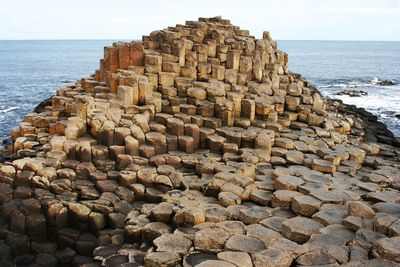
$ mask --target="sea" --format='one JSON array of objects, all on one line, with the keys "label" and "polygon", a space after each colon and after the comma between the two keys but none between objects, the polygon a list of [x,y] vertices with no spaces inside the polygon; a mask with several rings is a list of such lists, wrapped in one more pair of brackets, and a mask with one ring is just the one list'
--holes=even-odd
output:
[{"label": "sea", "polygon": [[[292,41],[280,40],[277,47],[289,54],[289,70],[301,74],[309,81],[317,87],[324,96],[341,99],[346,103],[363,107],[377,116],[396,136],[400,137],[400,119],[396,119],[396,114],[400,114],[400,42],[356,41]],[[99,65],[99,59],[103,57],[103,47],[112,44],[113,40],[25,40],[23,41],[0,41],[0,147],[2,140],[9,138],[12,128],[17,126],[25,114],[32,112],[35,106],[45,99],[55,94],[56,90],[83,77],[88,77]],[[366,96],[358,97],[340,96],[335,94],[343,90],[361,90],[367,92]],[[389,80],[396,84],[392,86],[383,86],[378,83],[382,80]]]}]

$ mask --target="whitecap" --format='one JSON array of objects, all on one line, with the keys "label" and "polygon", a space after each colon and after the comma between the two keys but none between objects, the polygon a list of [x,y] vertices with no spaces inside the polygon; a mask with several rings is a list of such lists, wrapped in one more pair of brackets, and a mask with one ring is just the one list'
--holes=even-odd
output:
[{"label": "whitecap", "polygon": [[377,84],[381,81],[378,77],[374,77],[371,81],[371,83],[376,85]]},{"label": "whitecap", "polygon": [[14,110],[19,109],[19,107],[11,107],[2,109],[4,108],[2,107],[0,107],[0,113],[7,113]]}]

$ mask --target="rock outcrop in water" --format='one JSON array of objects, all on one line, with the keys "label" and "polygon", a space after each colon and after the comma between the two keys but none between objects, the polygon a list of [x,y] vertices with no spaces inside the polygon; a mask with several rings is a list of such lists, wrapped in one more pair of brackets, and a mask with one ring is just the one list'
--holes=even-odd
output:
[{"label": "rock outcrop in water", "polygon": [[365,91],[359,90],[343,90],[335,94],[338,95],[346,95],[352,97],[359,97],[368,95],[369,94]]},{"label": "rock outcrop in water", "polygon": [[319,92],[299,75],[288,72],[288,55],[279,50],[267,31],[259,41],[227,20],[218,17],[189,22],[145,35],[142,42],[118,43],[106,48],[99,70],[91,77],[78,80],[75,85],[60,89],[43,112],[26,115],[24,121],[12,132],[14,158],[0,165],[0,202],[1,208],[0,251],[0,266],[86,266],[286,266],[299,265],[396,266],[400,261],[400,169],[398,143],[367,115],[334,101],[326,101]]},{"label": "rock outcrop in water", "polygon": [[392,81],[388,80],[381,80],[377,82],[378,85],[385,86],[391,86],[396,84]]}]

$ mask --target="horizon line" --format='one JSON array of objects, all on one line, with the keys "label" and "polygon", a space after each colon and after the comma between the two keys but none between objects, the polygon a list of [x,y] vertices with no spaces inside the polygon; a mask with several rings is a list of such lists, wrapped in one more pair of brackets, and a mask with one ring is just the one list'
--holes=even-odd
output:
[{"label": "horizon line", "polygon": [[[125,41],[141,41],[141,39],[129,39],[123,38],[117,39],[111,38],[101,39],[103,38],[88,39],[70,38],[72,39],[66,38],[68,39],[48,39],[45,38],[41,39],[0,39],[0,41],[120,41],[118,40]],[[342,42],[400,42],[400,38],[399,40],[371,40],[351,39],[273,39],[276,41],[321,41]]]}]

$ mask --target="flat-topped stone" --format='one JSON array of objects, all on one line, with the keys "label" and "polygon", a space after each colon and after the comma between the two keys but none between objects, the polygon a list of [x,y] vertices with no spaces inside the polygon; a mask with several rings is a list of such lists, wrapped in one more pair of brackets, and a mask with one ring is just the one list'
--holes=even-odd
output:
[{"label": "flat-topped stone", "polygon": [[303,217],[298,216],[290,219],[288,219],[282,222],[282,234],[287,238],[300,244],[304,243],[308,241],[312,234],[318,233],[323,226],[322,224],[314,220]]},{"label": "flat-topped stone", "polygon": [[265,209],[266,208],[256,207],[252,207],[254,208],[241,209],[239,212],[239,220],[246,224],[252,224],[257,223],[266,218],[271,216],[270,212]]},{"label": "flat-topped stone", "polygon": [[248,252],[248,253],[252,253],[261,251],[265,249],[265,245],[263,242],[256,238],[243,235],[232,235],[226,242],[225,247],[230,250]]}]

